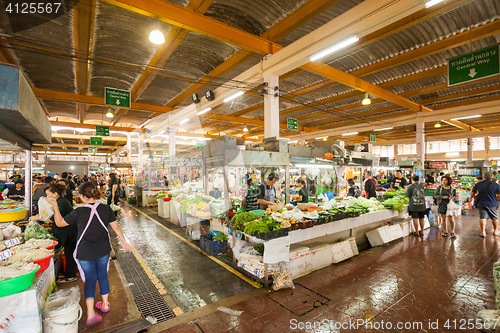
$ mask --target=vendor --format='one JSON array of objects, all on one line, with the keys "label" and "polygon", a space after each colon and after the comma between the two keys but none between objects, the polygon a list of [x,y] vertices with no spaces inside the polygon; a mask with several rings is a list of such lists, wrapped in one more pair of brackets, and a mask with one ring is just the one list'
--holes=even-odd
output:
[{"label": "vendor", "polygon": [[279,202],[276,196],[276,191],[274,186],[278,179],[278,175],[274,173],[270,173],[265,183],[260,185],[258,191],[258,198],[259,208],[265,210],[267,209],[269,205],[272,205]]},{"label": "vendor", "polygon": [[297,182],[298,182],[299,191],[297,196],[295,202],[300,203],[308,203],[309,201],[309,196],[308,194],[306,182],[303,179],[299,178]]},{"label": "vendor", "polygon": [[18,179],[15,182],[15,187],[10,188],[8,192],[8,198],[15,200],[21,201],[24,200],[25,194],[24,182],[22,180]]},{"label": "vendor", "polygon": [[243,208],[246,212],[259,209],[258,197],[257,196],[257,189],[254,188],[253,180],[251,178],[247,179],[247,188],[243,194],[242,204],[241,204]]},{"label": "vendor", "polygon": [[430,185],[434,185],[436,180],[435,181],[436,173],[437,172],[432,172],[431,174],[427,176],[425,183],[429,186]]},{"label": "vendor", "polygon": [[396,175],[396,176],[392,182],[391,185],[391,190],[396,190],[403,187],[405,190],[408,184],[407,180],[404,178],[401,170],[397,170]]}]

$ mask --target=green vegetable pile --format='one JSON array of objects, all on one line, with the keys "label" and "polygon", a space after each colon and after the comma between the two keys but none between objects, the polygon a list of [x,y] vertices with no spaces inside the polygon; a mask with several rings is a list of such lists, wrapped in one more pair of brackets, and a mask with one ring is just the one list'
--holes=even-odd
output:
[{"label": "green vegetable pile", "polygon": [[224,242],[228,240],[227,236],[223,233],[222,232],[217,234],[213,237],[213,241],[220,242]]},{"label": "green vegetable pile", "polygon": [[26,227],[25,232],[25,240],[27,241],[30,239],[47,239],[56,240],[56,238],[52,235],[40,225],[35,223],[36,224],[31,224]]},{"label": "green vegetable pile", "polygon": [[385,208],[394,210],[399,212],[403,212],[404,206],[408,204],[409,200],[409,199],[403,196],[398,195],[392,198],[386,200],[381,204],[383,204]]},{"label": "green vegetable pile", "polygon": [[389,196],[404,196],[405,194],[405,189],[403,188],[401,188],[397,190],[393,190],[385,192],[384,195]]},{"label": "green vegetable pile", "polygon": [[257,219],[257,216],[249,212],[242,212],[234,215],[232,219],[229,221],[228,225],[233,227],[234,229],[239,230],[243,230],[246,224]]},{"label": "green vegetable pile", "polygon": [[249,235],[254,235],[258,233],[264,233],[269,231],[280,230],[281,228],[281,223],[268,216],[264,216],[256,220],[247,223],[244,229],[244,233],[248,234]]},{"label": "green vegetable pile", "polygon": [[180,208],[180,212],[184,214],[188,214],[193,215],[194,213],[191,208],[201,202],[209,203],[214,199],[208,196],[197,195],[183,200],[181,202]]},{"label": "green vegetable pile", "polygon": [[261,255],[265,254],[264,253],[264,244],[262,243],[258,244],[257,244],[252,247]]},{"label": "green vegetable pile", "polygon": [[[383,210],[386,208],[375,198],[368,199],[360,197],[361,198],[356,199],[354,203],[355,208],[356,207],[361,207],[366,208],[369,212],[380,211],[378,210]],[[363,214],[365,213],[360,213]]]}]

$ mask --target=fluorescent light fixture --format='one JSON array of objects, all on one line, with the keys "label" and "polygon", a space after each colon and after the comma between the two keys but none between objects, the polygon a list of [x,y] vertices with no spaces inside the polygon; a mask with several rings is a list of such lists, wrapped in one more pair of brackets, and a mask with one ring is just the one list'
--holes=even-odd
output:
[{"label": "fluorescent light fixture", "polygon": [[362,105],[370,105],[371,103],[371,101],[367,92],[365,95],[365,97],[362,101]]},{"label": "fluorescent light fixture", "polygon": [[358,41],[359,40],[357,36],[354,36],[335,44],[328,48],[324,50],[317,53],[310,57],[310,61],[315,61],[333,53],[345,47]]},{"label": "fluorescent light fixture", "polygon": [[310,168],[327,169],[333,169],[333,164],[331,165],[327,165],[321,164],[323,165],[307,164],[294,164],[294,167],[297,168]]},{"label": "fluorescent light fixture", "polygon": [[244,92],[242,91],[238,91],[238,92],[229,96],[224,99],[224,102],[228,102],[244,94]]},{"label": "fluorescent light fixture", "polygon": [[439,123],[441,122],[437,122],[434,126],[435,128],[439,128],[443,126]]},{"label": "fluorescent light fixture", "polygon": [[189,118],[186,118],[182,120],[179,122],[179,126],[180,125],[187,123],[189,120]]},{"label": "fluorescent light fixture", "polygon": [[106,115],[107,118],[113,118],[114,116],[115,115],[111,112],[107,112]]},{"label": "fluorescent light fixture", "polygon": [[247,127],[244,127],[243,132],[248,132],[249,131]]},{"label": "fluorescent light fixture", "polygon": [[470,119],[479,118],[483,116],[481,115],[471,115],[473,116],[468,116],[456,118],[455,118],[450,119],[456,121],[461,120]]},{"label": "fluorescent light fixture", "polygon": [[353,132],[349,133],[345,133],[341,135],[343,136],[357,135],[359,133],[357,132]]},{"label": "fluorescent light fixture", "polygon": [[325,140],[329,137],[317,137],[319,138],[315,138],[315,140]]},{"label": "fluorescent light fixture", "polygon": [[159,132],[158,135],[164,134],[165,132],[165,130],[163,130]]},{"label": "fluorescent light fixture", "polygon": [[211,107],[206,107],[208,108],[203,109],[198,112],[197,113],[198,116],[203,114],[211,110]]},{"label": "fluorescent light fixture", "polygon": [[444,155],[447,157],[455,157],[460,156],[460,153],[458,152],[449,152]]},{"label": "fluorescent light fixture", "polygon": [[163,44],[165,42],[165,38],[162,32],[158,30],[154,30],[150,33],[149,38],[149,40],[153,43],[159,45]]},{"label": "fluorescent light fixture", "polygon": [[428,8],[433,6],[443,1],[444,0],[431,0],[425,3],[425,7]]},{"label": "fluorescent light fixture", "polygon": [[380,131],[391,130],[395,127],[389,127],[387,128],[377,129],[373,131]]}]

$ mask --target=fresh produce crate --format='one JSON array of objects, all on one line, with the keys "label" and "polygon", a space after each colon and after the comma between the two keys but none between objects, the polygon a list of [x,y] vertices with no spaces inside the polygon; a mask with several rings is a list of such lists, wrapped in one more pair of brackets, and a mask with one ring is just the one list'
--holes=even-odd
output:
[{"label": "fresh produce crate", "polygon": [[201,235],[200,238],[200,248],[205,252],[211,255],[212,256],[216,256],[218,255],[227,253],[228,249],[227,245],[227,241],[221,242],[213,241],[212,238],[212,234],[207,234],[205,235]]}]

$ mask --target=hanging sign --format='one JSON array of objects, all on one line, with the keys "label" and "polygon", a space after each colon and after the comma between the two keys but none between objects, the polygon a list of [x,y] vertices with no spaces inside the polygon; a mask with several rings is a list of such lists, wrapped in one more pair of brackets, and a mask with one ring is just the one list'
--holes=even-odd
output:
[{"label": "hanging sign", "polygon": [[372,134],[374,133],[370,134],[370,142],[376,142],[376,134]]},{"label": "hanging sign", "polygon": [[95,147],[89,147],[88,149],[88,153],[89,153],[93,154],[91,153],[95,153],[97,152],[97,148]]},{"label": "hanging sign", "polygon": [[110,127],[102,126],[96,126],[96,136],[108,136],[110,135],[109,128]]},{"label": "hanging sign", "polygon": [[298,120],[293,118],[287,118],[287,128],[291,130],[298,130]]},{"label": "hanging sign", "polygon": [[164,156],[168,156],[169,155],[169,151],[165,150],[164,149],[163,154]]},{"label": "hanging sign", "polygon": [[446,162],[429,162],[429,168],[432,169],[446,169]]},{"label": "hanging sign", "polygon": [[91,145],[102,145],[102,137],[91,137],[90,139]]},{"label": "hanging sign", "polygon": [[196,146],[196,150],[202,150],[203,146],[203,144],[201,143],[197,143]]},{"label": "hanging sign", "polygon": [[130,100],[130,92],[125,90],[121,90],[107,87],[105,87],[105,105],[113,106],[115,107],[130,108],[131,103]]},{"label": "hanging sign", "polygon": [[500,73],[499,46],[496,45],[491,47],[464,55],[462,56],[453,58],[448,60],[448,85],[450,86],[466,82],[477,80],[486,77],[498,74]]}]

